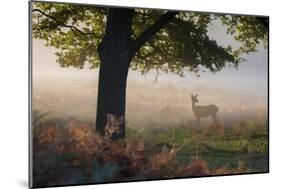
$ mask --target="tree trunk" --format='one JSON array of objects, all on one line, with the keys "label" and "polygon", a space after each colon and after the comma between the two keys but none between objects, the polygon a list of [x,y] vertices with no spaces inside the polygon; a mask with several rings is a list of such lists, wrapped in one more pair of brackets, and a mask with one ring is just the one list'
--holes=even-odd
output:
[{"label": "tree trunk", "polygon": [[[109,113],[114,115],[118,117],[123,116],[125,117],[126,95],[126,84],[129,66],[134,54],[130,53],[130,46],[132,42],[131,37],[131,29],[133,13],[133,9],[121,9],[115,8],[113,9],[109,9],[107,20],[106,29],[104,37],[98,49],[101,63],[99,73],[98,96],[97,104],[96,125],[96,131],[103,135],[105,134],[105,128],[107,121],[107,114]],[[125,138],[125,123],[120,126],[120,132],[112,136],[112,140],[116,140]]]},{"label": "tree trunk", "polygon": [[[126,84],[129,67],[131,61],[136,52],[140,49],[143,44],[148,40],[178,13],[169,11],[162,15],[157,22],[156,22],[148,28],[139,36],[133,41],[131,37],[132,33],[132,20],[134,13],[134,9],[114,8],[110,8],[108,12],[104,37],[98,49],[100,60],[101,61],[99,75],[98,98],[96,120],[96,129],[100,134],[104,135],[107,121],[107,114],[109,113],[119,117],[123,115],[125,119],[126,93]],[[116,140],[125,138],[125,123],[120,126],[121,132],[112,136],[112,140]]]}]

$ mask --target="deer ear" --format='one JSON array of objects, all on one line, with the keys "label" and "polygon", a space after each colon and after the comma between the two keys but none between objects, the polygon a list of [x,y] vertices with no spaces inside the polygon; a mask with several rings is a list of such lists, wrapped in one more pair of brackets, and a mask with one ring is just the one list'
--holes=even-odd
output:
[{"label": "deer ear", "polygon": [[113,122],[114,121],[114,117],[116,117],[112,114],[108,113],[107,116],[107,121]]}]

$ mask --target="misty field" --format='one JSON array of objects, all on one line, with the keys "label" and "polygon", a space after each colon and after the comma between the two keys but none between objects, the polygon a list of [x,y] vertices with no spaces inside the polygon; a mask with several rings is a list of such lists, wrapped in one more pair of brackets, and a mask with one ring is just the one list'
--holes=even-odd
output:
[{"label": "misty field", "polygon": [[[160,128],[173,127],[178,123],[187,122],[195,120],[191,107],[191,101],[190,97],[191,91],[199,95],[199,105],[211,104],[215,104],[219,107],[218,118],[219,122],[227,127],[229,125],[235,124],[240,121],[251,120],[265,125],[267,118],[267,95],[266,91],[225,84],[216,83],[211,81],[203,82],[193,80],[187,85],[178,79],[174,81],[164,82],[157,84],[153,84],[153,80],[146,79],[141,79],[139,75],[130,75],[127,88],[126,121],[131,127],[145,128],[144,127],[154,128],[156,127]],[[69,117],[94,123],[96,118],[97,94],[98,83],[96,79],[90,76],[87,77],[79,75],[73,76],[62,76],[58,77],[49,77],[36,75],[33,84],[33,110],[39,111],[43,113],[48,112],[48,116],[52,118],[64,119],[68,119]],[[208,118],[202,120],[201,125],[208,125],[212,124],[212,120]]]},{"label": "misty field", "polygon": [[96,133],[92,122],[73,118],[51,118],[46,114],[35,111],[33,115],[33,174],[36,187],[47,185],[52,186],[57,185],[89,183],[99,183],[119,181],[128,181],[137,180],[202,176],[247,173],[264,172],[268,172],[268,134],[266,125],[249,119],[232,125],[212,124],[197,127],[193,121],[181,122],[169,127],[164,128],[156,127],[144,127],[144,128],[132,126],[128,123],[126,131],[126,139],[117,142]]}]

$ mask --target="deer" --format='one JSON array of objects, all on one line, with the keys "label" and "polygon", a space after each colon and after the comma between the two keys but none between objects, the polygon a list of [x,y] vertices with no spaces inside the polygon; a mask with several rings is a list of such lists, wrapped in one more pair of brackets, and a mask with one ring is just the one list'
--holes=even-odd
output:
[{"label": "deer", "polygon": [[211,116],[215,124],[216,122],[217,124],[217,113],[219,109],[216,105],[212,104],[211,105],[199,106],[194,103],[198,103],[200,101],[197,98],[198,95],[197,94],[195,95],[191,94],[192,108],[192,112],[193,110],[194,115],[197,119],[198,126],[200,123],[200,118]]},{"label": "deer", "polygon": [[105,116],[107,117],[107,122],[105,128],[105,133],[107,137],[112,138],[113,138],[115,134],[117,134],[121,132],[121,128],[120,128],[125,122],[125,116],[123,115],[119,117],[109,113]]}]

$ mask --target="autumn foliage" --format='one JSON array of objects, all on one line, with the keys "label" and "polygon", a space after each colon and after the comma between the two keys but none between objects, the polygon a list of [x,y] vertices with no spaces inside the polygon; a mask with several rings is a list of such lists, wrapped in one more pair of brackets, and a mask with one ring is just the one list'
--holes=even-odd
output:
[{"label": "autumn foliage", "polygon": [[[188,142],[196,141],[198,131],[191,129],[187,130],[190,134],[191,141],[187,140],[188,146],[197,146],[194,151],[192,156],[183,156],[185,159],[192,158],[188,163],[183,163],[176,160],[185,150],[182,145],[175,144],[171,145],[159,143],[157,137],[148,140],[144,138],[136,137],[130,137],[125,140],[114,141],[108,136],[102,136],[96,133],[93,124],[72,118],[66,120],[44,119],[34,124],[33,131],[33,174],[36,187],[49,185],[50,186],[70,184],[89,183],[99,183],[119,181],[139,180],[169,178],[190,177],[213,175],[221,175],[237,173],[246,173],[248,169],[243,161],[237,161],[237,167],[221,166],[211,166],[205,158],[202,149],[211,150],[211,148],[199,143],[196,145]],[[214,133],[219,137],[224,137],[224,127],[217,125],[204,128],[201,137],[213,137]],[[162,148],[156,150],[157,145]],[[235,126],[233,129],[238,130]]]}]

